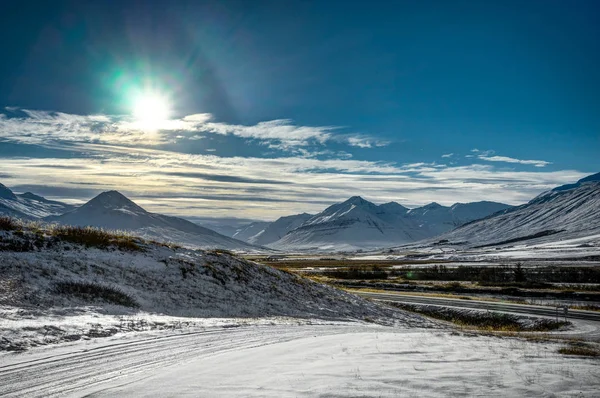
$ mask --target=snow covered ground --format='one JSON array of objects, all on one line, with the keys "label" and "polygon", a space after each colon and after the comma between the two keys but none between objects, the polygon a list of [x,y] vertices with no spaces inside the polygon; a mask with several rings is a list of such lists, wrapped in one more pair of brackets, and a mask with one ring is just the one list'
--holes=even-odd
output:
[{"label": "snow covered ground", "polygon": [[132,246],[86,247],[47,232],[28,228],[17,231],[0,231],[0,388],[0,396],[19,397],[86,396],[96,397],[147,396],[254,397],[441,396],[559,396],[592,397],[600,387],[597,359],[567,357],[557,353],[558,344],[534,342],[522,339],[490,337],[455,331],[442,325],[291,274],[216,251],[197,251],[139,241]]},{"label": "snow covered ground", "polygon": [[0,231],[0,350],[23,350],[42,345],[88,338],[109,336],[113,334],[146,326],[151,329],[168,329],[196,325],[198,318],[224,318],[287,317],[333,321],[355,320],[424,327],[432,323],[418,316],[388,308],[326,285],[266,266],[241,259],[227,253],[186,249],[139,241],[135,251],[114,246],[102,247],[88,247],[46,234],[42,231],[26,230],[20,231]]},{"label": "snow covered ground", "polygon": [[549,397],[596,397],[600,384],[598,360],[565,356],[557,353],[558,345],[513,338],[497,338],[444,330],[416,329],[349,323],[319,324],[315,325],[275,322],[271,325],[248,324],[237,327],[209,326],[191,333],[139,333],[36,349],[20,354],[0,353],[0,395],[15,397],[86,396],[93,397],[235,397],[446,397],[453,396],[506,397],[532,396]]},{"label": "snow covered ground", "polygon": [[423,244],[407,245],[396,248],[392,251],[376,251],[360,254],[349,255],[344,258],[351,260],[400,260],[404,261],[412,259],[416,262],[437,260],[454,261],[459,265],[463,262],[479,262],[483,265],[497,264],[498,262],[515,261],[540,261],[548,264],[553,261],[565,265],[584,265],[588,262],[592,265],[596,265],[600,256],[600,235],[596,234],[585,236],[551,240],[547,238],[535,242],[517,243],[496,247],[471,248],[458,245],[435,245]]}]

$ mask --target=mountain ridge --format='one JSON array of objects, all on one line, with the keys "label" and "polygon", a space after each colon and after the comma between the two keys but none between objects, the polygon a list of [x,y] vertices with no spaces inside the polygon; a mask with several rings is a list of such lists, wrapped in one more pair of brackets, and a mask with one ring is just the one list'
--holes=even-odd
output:
[{"label": "mountain ridge", "polygon": [[551,234],[555,240],[575,238],[600,234],[600,172],[582,179],[576,183],[563,185],[542,193],[525,204],[499,212],[482,219],[465,224],[448,233],[441,235],[440,239],[452,242],[464,242],[468,245],[500,245],[506,242],[517,242],[521,240],[546,240]]},{"label": "mountain ridge", "polygon": [[504,204],[486,201],[465,204],[457,203],[449,207],[433,202],[419,208],[409,209],[395,202],[390,202],[379,205],[370,202],[359,196],[353,196],[343,202],[334,204],[312,217],[295,229],[289,232],[279,240],[266,246],[282,250],[308,250],[312,249],[327,250],[350,250],[391,246],[400,242],[404,243],[417,241],[443,233],[463,223],[511,207]]},{"label": "mountain ridge", "polygon": [[121,230],[130,232],[147,239],[172,242],[196,248],[222,248],[233,250],[257,251],[263,249],[239,240],[231,238],[181,218],[148,212],[118,191],[107,191],[96,196],[83,205],[72,211],[59,216],[45,217],[45,221],[78,226],[90,226],[114,230]]},{"label": "mountain ridge", "polygon": [[58,215],[73,210],[75,206],[62,202],[50,200],[38,195],[28,192],[21,194],[15,194],[11,189],[0,183],[0,214],[3,214],[24,219],[37,219],[53,215]]}]

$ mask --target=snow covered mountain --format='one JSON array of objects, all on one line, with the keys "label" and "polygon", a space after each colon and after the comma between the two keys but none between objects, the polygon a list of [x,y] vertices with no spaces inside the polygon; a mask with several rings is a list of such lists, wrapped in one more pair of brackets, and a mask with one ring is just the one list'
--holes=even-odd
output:
[{"label": "snow covered mountain", "polygon": [[434,202],[422,207],[409,210],[406,216],[418,224],[420,229],[427,231],[425,235],[432,236],[436,236],[446,232],[466,223],[489,216],[494,213],[508,209],[510,206],[500,203],[486,201],[466,203],[457,203],[449,207],[443,206]]},{"label": "snow covered mountain", "polygon": [[29,192],[21,194],[15,194],[8,188],[0,183],[0,214],[26,219],[36,219],[54,215],[58,215],[75,209],[75,206],[57,201],[53,201]]},{"label": "snow covered mountain", "polygon": [[312,217],[299,227],[290,232],[269,246],[277,249],[294,250],[307,250],[311,249],[326,250],[352,250],[358,248],[388,246],[395,244],[394,242],[410,242],[425,237],[421,235],[410,235],[414,228],[408,228],[410,232],[397,227],[387,218],[388,213],[374,204],[365,200],[359,196],[355,196],[342,203],[332,205],[320,213]]},{"label": "snow covered mountain", "polygon": [[526,204],[506,210],[483,219],[466,224],[440,237],[451,242],[464,242],[470,246],[485,245],[497,245],[536,240],[538,241],[570,239],[600,234],[600,172],[580,180],[576,183],[561,186],[541,194]]},{"label": "snow covered mountain", "polygon": [[81,226],[91,226],[114,230],[127,231],[144,238],[160,241],[167,241],[195,248],[222,248],[231,250],[254,251],[261,249],[236,239],[230,238],[181,218],[174,217],[148,212],[117,191],[109,191],[100,194],[75,210],[59,216],[47,217],[46,221],[57,222],[63,224]]},{"label": "snow covered mountain", "polygon": [[235,238],[252,244],[264,246],[268,245],[278,240],[291,231],[302,225],[306,221],[312,217],[312,215],[305,213],[294,215],[281,217],[275,221],[271,222],[258,221],[250,223],[239,229],[231,236]]},{"label": "snow covered mountain", "polygon": [[248,242],[254,244],[264,246],[268,245],[280,239],[289,232],[297,228],[312,217],[312,215],[305,213],[282,217],[273,222],[268,224],[264,229],[249,239]]},{"label": "snow covered mountain", "polygon": [[388,247],[402,243],[407,243],[431,237],[450,230],[463,223],[506,209],[508,205],[490,202],[483,202],[464,204],[456,204],[451,207],[445,207],[435,203],[419,208],[410,210],[395,202],[386,203],[378,206],[356,195],[342,203],[332,205],[320,213],[310,218],[300,226],[268,246],[284,250],[352,250],[360,248]]},{"label": "snow covered mountain", "polygon": [[270,223],[266,221],[256,221],[258,222],[253,222],[242,227],[237,229],[231,236],[231,237],[247,242],[252,243],[251,240],[256,235],[262,232]]}]

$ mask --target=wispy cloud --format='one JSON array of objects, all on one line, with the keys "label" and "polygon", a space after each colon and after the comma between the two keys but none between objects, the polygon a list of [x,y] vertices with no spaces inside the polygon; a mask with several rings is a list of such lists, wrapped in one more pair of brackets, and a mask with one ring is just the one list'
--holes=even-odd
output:
[{"label": "wispy cloud", "polygon": [[471,150],[472,155],[465,155],[466,158],[476,158],[484,161],[493,162],[500,162],[518,164],[528,165],[532,165],[536,167],[544,167],[553,163],[547,161],[541,160],[525,160],[504,156],[495,155],[495,150],[480,150],[475,148]]},{"label": "wispy cloud", "polygon": [[[40,150],[39,157],[16,157],[9,154],[0,159],[1,175],[11,185],[56,198],[85,200],[102,191],[113,189],[121,190],[148,209],[183,216],[239,217],[261,219],[270,219],[299,212],[318,212],[328,205],[358,194],[379,203],[395,200],[410,207],[435,201],[444,204],[484,200],[499,200],[511,204],[523,203],[545,190],[580,179],[586,174],[575,170],[549,171],[536,169],[525,171],[496,166],[498,161],[543,167],[550,162],[518,159],[495,155],[494,151],[474,149],[467,155],[480,162],[461,166],[422,162],[404,163],[363,160],[357,158],[357,153],[348,153],[353,147],[371,148],[388,144],[365,135],[340,133],[335,126],[310,127],[297,125],[285,119],[264,122],[249,126],[213,122],[210,114],[198,114],[167,122],[160,131],[148,132],[136,128],[135,122],[124,117],[97,115],[82,116],[59,113],[10,109],[9,115],[0,114],[0,140],[18,143],[42,145],[53,150],[46,153]],[[233,136],[258,143],[274,150],[270,155],[218,157],[212,145],[221,136]],[[197,151],[204,154],[189,154],[176,151],[177,145],[162,144],[203,138],[212,144]],[[443,158],[460,159],[457,155],[444,153]],[[60,153],[69,152],[68,158],[58,158]]]},{"label": "wispy cloud", "polygon": [[449,154],[444,154],[440,157],[445,158],[450,158],[455,154],[453,153],[447,153]]},{"label": "wispy cloud", "polygon": [[[94,144],[79,144],[71,146],[75,157],[68,159],[3,158],[2,163],[3,170],[10,170],[10,184],[33,187],[47,185],[51,180],[54,191],[75,192],[83,187],[85,195],[77,198],[84,200],[102,191],[112,189],[122,190],[149,210],[165,212],[182,216],[211,215],[217,217],[233,216],[268,219],[301,211],[316,212],[335,202],[347,199],[351,195],[358,194],[380,203],[394,200],[409,206],[421,205],[433,201],[445,204],[483,200],[499,200],[512,204],[524,203],[541,192],[562,184],[576,181],[586,174],[576,171],[533,172],[497,169],[492,165],[479,164],[456,167],[426,163],[398,164],[350,159],[322,159],[298,157],[265,158],[245,157],[221,157],[213,155],[191,155],[150,148],[139,148],[134,151],[129,147]],[[57,174],[55,165],[65,166]]]},{"label": "wispy cloud", "polygon": [[351,136],[347,138],[348,145],[363,148],[383,147],[389,145],[389,141],[377,140],[369,137],[361,136]]},{"label": "wispy cloud", "polygon": [[544,167],[552,163],[551,162],[540,160],[524,160],[503,156],[478,156],[478,159],[491,162],[496,162],[515,163],[527,165],[532,165],[536,167]]},{"label": "wispy cloud", "polygon": [[110,144],[156,146],[176,142],[183,139],[198,140],[209,134],[234,136],[249,140],[255,140],[275,149],[286,151],[295,151],[299,148],[313,145],[322,146],[330,141],[341,142],[350,146],[369,148],[387,145],[389,143],[364,135],[347,135],[334,133],[342,127],[334,126],[301,126],[288,119],[280,119],[262,122],[252,125],[239,125],[213,121],[210,114],[195,114],[162,122],[151,132],[144,126],[127,116],[93,115],[86,116],[44,111],[24,110],[6,108],[8,114],[0,114],[0,137],[18,142],[37,144],[53,140]]}]

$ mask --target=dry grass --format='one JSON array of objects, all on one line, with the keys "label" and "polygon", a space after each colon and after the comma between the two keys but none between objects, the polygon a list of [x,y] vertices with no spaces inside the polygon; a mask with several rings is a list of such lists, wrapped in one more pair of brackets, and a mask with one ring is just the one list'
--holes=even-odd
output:
[{"label": "dry grass", "polygon": [[361,288],[359,289],[342,289],[349,292],[354,293],[366,292],[375,293],[393,294],[402,295],[414,296],[427,297],[435,297],[455,299],[466,300],[491,301],[499,302],[502,300],[498,300],[489,298],[472,297],[468,296],[451,294],[435,293],[408,292],[394,291],[370,288]]},{"label": "dry grass", "polygon": [[113,304],[134,308],[139,307],[139,304],[129,295],[114,287],[105,286],[92,282],[58,282],[55,287],[55,292],[62,295],[74,296],[87,301],[102,301]]},{"label": "dry grass", "polygon": [[139,245],[140,239],[127,234],[115,232],[110,232],[102,229],[89,227],[63,226],[56,226],[51,231],[52,235],[64,241],[83,245],[87,247],[108,248],[106,247],[114,246],[122,250],[133,251],[143,251],[142,247]]},{"label": "dry grass", "polygon": [[273,260],[271,261],[263,257],[246,257],[250,260],[277,268],[295,269],[312,267],[315,268],[330,268],[347,267],[348,269],[358,267],[385,267],[389,268],[393,266],[402,265],[431,264],[437,264],[444,263],[447,261],[433,260],[358,260],[336,259],[326,259],[322,258],[314,259],[289,259],[289,258]]},{"label": "dry grass", "polygon": [[577,356],[596,357],[600,357],[600,348],[596,347],[589,344],[581,343],[571,343],[569,346],[561,347],[558,351],[559,353],[565,355]]},{"label": "dry grass", "polygon": [[23,225],[20,221],[14,218],[9,217],[5,216],[0,216],[0,230],[7,231],[18,231],[22,229]]},{"label": "dry grass", "polygon": [[236,255],[233,251],[225,249],[214,249],[207,252],[212,253],[219,255],[223,254],[232,256],[236,256]]},{"label": "dry grass", "polygon": [[468,282],[474,285],[469,287],[483,289],[490,288],[504,289],[507,294],[512,290],[552,291],[565,292],[575,291],[596,292],[600,291],[600,270],[593,266],[565,267],[560,266],[526,267],[519,263],[515,265],[480,266],[472,264],[456,266],[446,266],[447,261],[414,259],[396,260],[350,260],[342,258],[301,258],[287,257],[279,258],[257,257],[253,261],[266,263],[280,269],[299,270],[315,274],[321,273],[337,279],[373,279],[392,280],[425,284],[429,281]]},{"label": "dry grass", "polygon": [[569,308],[572,309],[576,310],[593,311],[600,312],[600,306],[598,305],[591,304],[588,304],[584,305],[570,305]]},{"label": "dry grass", "polygon": [[[40,247],[60,241],[83,245],[87,247],[106,248],[115,247],[121,250],[132,251],[143,251],[141,244],[146,243],[143,239],[118,231],[108,231],[100,228],[88,227],[53,225],[45,224],[33,221],[22,221],[13,217],[0,216],[0,231],[11,231],[16,239],[8,240],[4,246],[4,250],[25,251],[33,250],[34,246]],[[56,238],[54,242],[47,237]]]},{"label": "dry grass", "polygon": [[535,323],[531,325],[525,325],[519,322],[519,317],[514,315],[495,312],[463,311],[448,308],[444,308],[422,305],[416,305],[404,303],[388,303],[388,304],[401,309],[444,321],[451,322],[462,327],[488,331],[515,332],[540,332],[556,330],[571,323],[568,322],[559,322],[548,319],[540,319]]},{"label": "dry grass", "polygon": [[147,242],[154,245],[159,246],[165,247],[171,249],[181,249],[184,247],[176,243],[168,241],[167,242],[163,242],[154,240],[147,240]]}]

